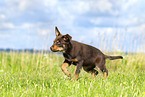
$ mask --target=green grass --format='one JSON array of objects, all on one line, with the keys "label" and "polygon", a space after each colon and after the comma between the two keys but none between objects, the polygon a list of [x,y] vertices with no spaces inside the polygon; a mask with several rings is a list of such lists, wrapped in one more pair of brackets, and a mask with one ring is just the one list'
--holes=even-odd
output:
[{"label": "green grass", "polygon": [[[66,77],[61,70],[61,65],[63,61],[63,59],[62,55],[53,54],[33,53],[35,54],[20,52],[22,53],[12,52],[8,53],[2,52],[0,54],[0,97],[145,97],[145,55],[143,54],[138,53],[133,55],[124,55],[124,59],[122,60],[116,60],[112,61],[108,60],[106,62],[107,69],[109,70],[109,74],[108,78],[104,81],[103,80],[103,74],[100,72],[98,76],[96,78],[92,79],[90,74],[87,73],[82,70],[81,71],[78,81],[70,81],[70,78]],[[72,65],[68,68],[73,75],[74,72],[74,68],[76,67]],[[117,52],[116,55],[118,54]]]}]

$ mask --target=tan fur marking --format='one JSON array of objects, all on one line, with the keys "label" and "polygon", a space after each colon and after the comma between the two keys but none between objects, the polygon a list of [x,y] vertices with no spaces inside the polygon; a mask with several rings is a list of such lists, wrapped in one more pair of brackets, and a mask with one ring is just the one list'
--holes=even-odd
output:
[{"label": "tan fur marking", "polygon": [[64,49],[65,47],[65,45],[63,44]]},{"label": "tan fur marking", "polygon": [[72,77],[71,81],[75,80],[76,81],[77,80],[79,75],[77,74],[75,74],[73,78]]},{"label": "tan fur marking", "polygon": [[61,67],[61,68],[66,75],[70,77],[71,77],[71,73],[67,70],[67,67],[70,65],[67,63],[63,63]]},{"label": "tan fur marking", "polygon": [[65,57],[66,60],[70,60],[74,62],[78,62],[77,58],[71,59],[69,59]]},{"label": "tan fur marking", "polygon": [[107,77],[107,74],[108,73],[104,72],[104,81]]},{"label": "tan fur marking", "polygon": [[99,67],[96,66],[99,71],[101,71]]},{"label": "tan fur marking", "polygon": [[73,62],[77,62],[78,61],[76,57],[75,59],[71,59]]},{"label": "tan fur marking", "polygon": [[53,48],[55,49],[53,50],[63,51],[65,49],[62,47],[57,47],[55,44]]},{"label": "tan fur marking", "polygon": [[95,77],[95,73],[93,71],[92,76],[93,79]]}]

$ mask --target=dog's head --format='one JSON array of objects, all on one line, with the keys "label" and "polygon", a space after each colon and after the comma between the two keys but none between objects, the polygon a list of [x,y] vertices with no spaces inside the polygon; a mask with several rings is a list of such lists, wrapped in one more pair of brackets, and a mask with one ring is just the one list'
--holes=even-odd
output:
[{"label": "dog's head", "polygon": [[61,34],[57,27],[55,27],[55,31],[56,37],[53,44],[50,48],[53,52],[65,52],[65,51],[68,47],[68,46],[70,43],[70,41],[72,37],[69,35],[68,34],[64,35]]}]

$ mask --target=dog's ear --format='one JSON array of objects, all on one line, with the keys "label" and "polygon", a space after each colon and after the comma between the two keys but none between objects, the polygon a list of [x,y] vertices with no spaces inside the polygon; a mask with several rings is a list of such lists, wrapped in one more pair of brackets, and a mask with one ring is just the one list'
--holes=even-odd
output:
[{"label": "dog's ear", "polygon": [[58,36],[62,35],[59,31],[57,27],[55,27],[55,32],[56,36]]},{"label": "dog's ear", "polygon": [[66,42],[71,40],[73,38],[68,34],[67,34],[63,36],[64,41],[66,41]]}]

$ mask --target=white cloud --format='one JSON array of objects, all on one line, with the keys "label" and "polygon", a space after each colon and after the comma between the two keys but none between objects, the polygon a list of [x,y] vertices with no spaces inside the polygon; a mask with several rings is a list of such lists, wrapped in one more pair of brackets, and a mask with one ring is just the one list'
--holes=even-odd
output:
[{"label": "white cloud", "polygon": [[[69,9],[72,9],[74,13],[81,14],[88,12],[90,9],[89,1],[78,1],[80,0],[76,1],[70,2],[71,3],[67,6],[71,8]],[[72,2],[72,6],[71,4]],[[75,5],[75,6],[74,7],[74,5]]]},{"label": "white cloud", "polygon": [[54,8],[52,7],[57,7],[59,5],[55,5],[58,3],[58,0],[44,0],[41,2],[43,2],[45,6],[51,7]]},{"label": "white cloud", "polygon": [[0,38],[2,39],[3,38],[9,38],[11,36],[8,34],[0,34]]},{"label": "white cloud", "polygon": [[0,23],[0,29],[11,29],[15,28],[14,24],[12,23],[7,22],[5,23]]},{"label": "white cloud", "polygon": [[122,6],[123,11],[129,10],[128,9],[132,6],[136,7],[133,5],[137,5],[135,4],[139,1],[137,0],[126,0],[128,1],[124,0],[124,2]]},{"label": "white cloud", "polygon": [[4,14],[0,14],[0,20],[5,20],[6,16]]},{"label": "white cloud", "polygon": [[93,28],[93,32],[92,30],[93,35],[97,35],[100,34],[104,36],[103,34],[105,33],[106,35],[109,34],[113,34],[114,32],[114,28],[110,27],[100,27],[102,28],[98,27]]},{"label": "white cloud", "polygon": [[19,13],[23,13],[23,12],[32,10],[33,9],[39,9],[43,8],[43,1],[37,0],[6,0],[8,7],[9,12]]},{"label": "white cloud", "polygon": [[44,29],[39,28],[35,30],[37,31],[36,32],[40,35],[44,36],[48,36],[48,34],[52,31],[49,29]]},{"label": "white cloud", "polygon": [[23,28],[28,29],[34,27],[34,24],[30,23],[24,23],[20,26],[19,27],[19,28]]},{"label": "white cloud", "polygon": [[107,12],[111,12],[112,14],[112,3],[107,0],[90,0],[89,5],[90,3],[90,11],[97,12],[95,11],[99,11],[103,13]]},{"label": "white cloud", "polygon": [[65,25],[71,25],[72,26],[73,21],[74,17],[75,16],[68,11],[68,10],[61,7],[58,8],[59,16],[61,18],[57,19],[60,20],[57,22]]},{"label": "white cloud", "polygon": [[145,36],[145,23],[143,24],[141,24],[137,26],[132,27],[128,27],[128,32],[134,32],[139,35]]},{"label": "white cloud", "polygon": [[142,18],[139,18],[133,15],[129,15],[125,17],[121,17],[121,15],[117,20],[117,21],[119,25],[120,26],[124,26],[125,27],[130,26],[134,26],[140,24],[142,22],[141,19]]},{"label": "white cloud", "polygon": [[23,0],[19,1],[21,0],[16,0],[16,3],[18,3],[18,9],[21,11],[27,10],[30,6],[31,7],[32,4],[30,0],[29,1],[28,3],[28,0]]},{"label": "white cloud", "polygon": [[65,8],[74,11],[72,12],[79,14],[83,14],[89,12],[96,13],[100,12],[101,13],[110,12],[112,15],[112,3],[108,1],[110,0],[83,0],[85,1],[80,0],[77,0],[73,1],[67,1],[67,5],[64,6],[68,8]]},{"label": "white cloud", "polygon": [[102,19],[98,18],[94,18],[96,19],[90,19],[90,22],[96,25],[99,25],[101,23]]}]

